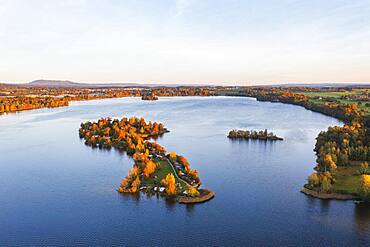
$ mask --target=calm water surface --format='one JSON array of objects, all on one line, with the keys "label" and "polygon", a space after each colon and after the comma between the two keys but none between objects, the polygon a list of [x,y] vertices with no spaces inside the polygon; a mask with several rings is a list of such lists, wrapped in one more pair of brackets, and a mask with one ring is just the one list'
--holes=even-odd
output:
[{"label": "calm water surface", "polygon": [[[365,245],[370,242],[370,208],[356,206],[353,202],[323,201],[307,197],[299,192],[306,178],[312,171],[315,159],[313,148],[317,134],[331,125],[340,124],[338,120],[294,106],[277,103],[258,102],[251,98],[215,97],[188,97],[184,98],[163,98],[154,102],[142,101],[137,98],[110,99],[73,103],[70,107],[37,110],[0,116],[0,245],[71,245],[188,246],[209,245],[213,246],[278,245]],[[78,136],[79,122],[106,117],[136,116],[163,123],[171,131],[158,140],[169,151],[173,150],[187,157],[193,168],[198,169],[204,186],[215,191],[216,197],[208,203],[189,206],[169,203],[160,198],[143,196],[125,196],[114,191],[133,163],[131,159],[115,150],[105,151],[85,146]],[[235,128],[258,129],[266,128],[285,138],[284,142],[232,141],[226,138],[227,131]]]}]

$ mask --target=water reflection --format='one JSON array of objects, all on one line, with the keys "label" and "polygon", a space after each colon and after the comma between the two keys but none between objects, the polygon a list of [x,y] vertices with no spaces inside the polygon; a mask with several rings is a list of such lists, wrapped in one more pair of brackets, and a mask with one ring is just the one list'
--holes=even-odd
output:
[{"label": "water reflection", "polygon": [[186,213],[187,217],[193,217],[195,214],[195,207],[198,205],[192,204],[187,204],[185,205],[186,207]]},{"label": "water reflection", "polygon": [[123,198],[125,202],[131,201],[135,203],[137,205],[139,205],[141,198],[141,193],[119,193],[119,195],[120,195],[122,199]]},{"label": "water reflection", "polygon": [[175,199],[170,197],[161,197],[165,200],[166,208],[169,212],[174,212],[175,208],[177,204],[177,203]]},{"label": "water reflection", "polygon": [[354,216],[356,224],[357,229],[360,234],[368,235],[370,231],[370,205],[368,204],[362,203],[358,203],[360,204],[356,204],[354,208]]}]

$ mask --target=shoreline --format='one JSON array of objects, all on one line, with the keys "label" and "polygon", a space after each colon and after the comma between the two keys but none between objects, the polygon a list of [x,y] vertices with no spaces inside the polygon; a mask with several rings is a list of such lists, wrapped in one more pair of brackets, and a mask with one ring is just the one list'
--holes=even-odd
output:
[{"label": "shoreline", "polygon": [[301,190],[302,193],[308,196],[309,196],[320,199],[329,200],[357,200],[358,198],[357,196],[350,194],[337,193],[337,192],[330,193],[320,192],[303,187]]},{"label": "shoreline", "polygon": [[212,191],[205,189],[200,189],[199,192],[200,192],[200,196],[198,197],[192,197],[178,196],[176,199],[177,202],[181,204],[190,204],[203,203],[208,201],[214,198],[215,197],[215,193]]}]

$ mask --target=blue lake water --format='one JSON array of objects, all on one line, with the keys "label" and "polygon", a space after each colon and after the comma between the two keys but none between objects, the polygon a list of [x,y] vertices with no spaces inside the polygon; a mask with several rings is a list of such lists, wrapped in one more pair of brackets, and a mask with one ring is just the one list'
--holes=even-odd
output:
[{"label": "blue lake water", "polygon": [[[370,240],[370,208],[356,205],[352,202],[324,201],[308,197],[298,192],[313,169],[315,160],[313,149],[316,135],[329,126],[341,124],[338,120],[291,105],[277,103],[259,102],[251,98],[227,97],[178,97],[174,98],[162,98],[158,101],[142,101],[138,98],[109,99],[72,103],[69,107],[36,110],[0,116],[0,246],[15,245],[71,245],[186,246],[308,245],[367,245]],[[118,151],[93,149],[85,145],[78,137],[78,129],[81,122],[108,116],[112,117],[135,116],[162,123],[171,131],[157,141],[169,151],[174,151],[188,158],[192,168],[198,169],[204,187],[214,190],[217,196],[205,204],[187,205],[174,204],[157,197],[121,195],[115,190],[133,163],[131,159]],[[251,129],[267,129],[286,139],[280,142],[273,142],[230,140],[225,137],[229,130],[238,128]]]}]

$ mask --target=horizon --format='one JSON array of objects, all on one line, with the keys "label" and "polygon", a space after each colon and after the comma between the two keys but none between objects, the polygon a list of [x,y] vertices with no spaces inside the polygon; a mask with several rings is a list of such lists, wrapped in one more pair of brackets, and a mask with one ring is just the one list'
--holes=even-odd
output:
[{"label": "horizon", "polygon": [[125,2],[84,0],[68,0],[55,2],[15,0],[0,0],[0,17],[7,22],[0,26],[0,53],[2,57],[0,64],[1,82],[28,83],[30,78],[68,78],[84,83],[117,82],[121,83],[178,84],[251,85],[322,83],[370,83],[370,15],[370,3],[364,0],[350,1],[299,1],[285,0],[278,3],[271,1],[221,1],[168,0],[159,2],[145,1],[138,2],[130,0]]},{"label": "horizon", "polygon": [[163,86],[225,86],[223,87],[232,86],[241,86],[239,87],[248,86],[282,86],[287,85],[298,86],[296,85],[302,86],[309,85],[333,85],[344,86],[348,85],[359,86],[370,86],[370,82],[288,82],[266,83],[262,82],[250,83],[224,83],[190,82],[183,82],[185,83],[177,82],[173,83],[151,82],[109,82],[105,81],[101,82],[85,82],[87,81],[82,82],[74,80],[64,79],[59,80],[57,79],[38,79],[25,82],[4,82],[0,81],[0,84],[17,85],[25,85],[34,82],[38,81],[53,82],[68,82],[73,83],[90,85],[107,84],[107,85],[112,84],[131,84],[141,86],[150,85],[150,86],[154,85]]}]

